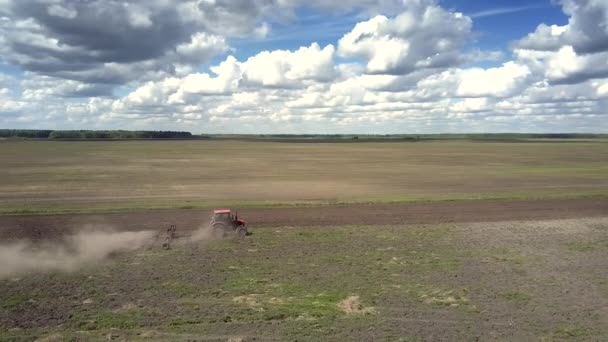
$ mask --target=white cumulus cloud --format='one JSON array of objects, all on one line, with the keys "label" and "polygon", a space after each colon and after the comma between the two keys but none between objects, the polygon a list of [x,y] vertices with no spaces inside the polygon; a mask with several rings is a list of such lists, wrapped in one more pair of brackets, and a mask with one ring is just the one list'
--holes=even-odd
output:
[{"label": "white cumulus cloud", "polygon": [[411,1],[403,12],[392,18],[380,15],[364,22],[359,23],[339,41],[339,52],[342,56],[351,57],[364,57],[367,61],[367,72],[374,73],[405,74],[417,69],[426,68],[445,67],[457,64],[461,61],[461,50],[471,34],[472,20],[460,13],[447,11],[437,5],[423,1]]}]

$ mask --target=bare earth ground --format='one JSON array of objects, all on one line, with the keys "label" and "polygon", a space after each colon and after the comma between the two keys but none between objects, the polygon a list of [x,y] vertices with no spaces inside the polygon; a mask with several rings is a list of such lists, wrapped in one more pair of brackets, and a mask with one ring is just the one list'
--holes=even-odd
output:
[{"label": "bare earth ground", "polygon": [[[315,144],[175,141],[166,142],[2,142],[0,150],[0,240],[0,272],[27,260],[55,262],[71,261],[74,251],[65,237],[92,228],[113,229],[127,235],[146,235],[145,230],[162,231],[176,223],[179,235],[190,235],[209,221],[210,207],[229,205],[251,224],[253,236],[194,242],[179,238],[170,250],[162,250],[157,239],[131,251],[113,252],[107,259],[90,261],[72,272],[8,273],[0,279],[0,341],[228,341],[548,341],[559,340],[608,341],[608,146],[605,142],[529,143],[484,143],[462,142]],[[27,246],[9,261],[14,246]],[[300,207],[296,206],[342,203],[334,206]],[[24,239],[37,241],[32,246],[19,243]],[[99,241],[85,246],[95,251]],[[127,212],[100,214],[120,209]]]},{"label": "bare earth ground", "polygon": [[228,141],[164,141],[82,142],[17,141],[0,143],[0,214],[86,212],[132,209],[171,208],[208,208],[220,204],[236,206],[268,204],[353,202],[378,203],[430,200],[487,199],[527,199],[563,197],[574,198],[608,194],[608,142],[573,142],[487,143],[460,141],[404,143],[311,144]]},{"label": "bare earth ground", "polygon": [[[226,240],[203,245],[187,245],[167,251],[155,249],[115,257],[112,261],[72,274],[56,274],[29,276],[2,282],[2,301],[4,310],[0,314],[1,340],[101,340],[109,337],[118,340],[200,341],[226,341],[232,338],[266,341],[426,340],[430,341],[478,340],[545,341],[562,340],[603,341],[608,337],[607,218],[561,220],[435,225],[362,226],[309,228],[263,228],[245,240]],[[351,297],[360,299],[353,314],[342,310],[341,303]]]},{"label": "bare earth ground", "polygon": [[[536,220],[608,216],[608,198],[587,198],[585,199],[550,200],[472,201],[454,201],[399,204],[381,204],[291,208],[249,208],[238,211],[241,217],[247,220],[252,228],[274,226],[309,226],[372,225],[465,222],[480,222],[522,220]],[[180,232],[196,230],[209,221],[211,210],[151,210],[147,211],[96,215],[91,214],[73,215],[0,216],[0,239],[47,239],[74,232],[86,225],[105,225],[120,231],[162,230],[175,223]]]},{"label": "bare earth ground", "polygon": [[[561,201],[476,201],[318,208],[249,209],[241,214],[256,223],[252,237],[179,245],[166,252],[155,246],[136,252],[116,254],[112,259],[76,272],[26,275],[0,281],[0,341],[127,340],[184,341],[225,341],[232,339],[250,341],[372,341],[446,341],[463,340],[556,341],[561,340],[602,341],[608,339],[608,201],[588,199]],[[157,227],[176,220],[183,229],[199,225],[206,212],[182,210],[93,216],[1,217],[2,238],[44,235],[57,235],[90,221],[114,225],[118,229],[136,230]]]}]

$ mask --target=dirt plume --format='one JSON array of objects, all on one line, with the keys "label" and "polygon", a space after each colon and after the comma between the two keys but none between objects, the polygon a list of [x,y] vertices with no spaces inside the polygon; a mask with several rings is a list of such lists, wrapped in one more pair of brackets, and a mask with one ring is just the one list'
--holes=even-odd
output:
[{"label": "dirt plume", "polygon": [[189,242],[198,242],[212,240],[214,239],[213,229],[210,225],[206,224],[202,225],[196,230],[193,233],[189,238]]},{"label": "dirt plume", "polygon": [[213,216],[214,215],[209,213],[202,218],[202,223],[198,227],[198,229],[194,230],[188,239],[188,242],[199,242],[213,240],[216,238],[214,234],[213,228],[210,223]]},{"label": "dirt plume", "polygon": [[136,250],[142,247],[153,239],[154,235],[153,231],[127,232],[115,232],[106,228],[98,230],[87,228],[82,231],[65,237],[62,241],[54,242],[33,243],[28,240],[22,240],[0,245],[0,279],[8,278],[17,275],[35,272],[58,271],[74,271],[86,265],[101,261],[116,252]]}]

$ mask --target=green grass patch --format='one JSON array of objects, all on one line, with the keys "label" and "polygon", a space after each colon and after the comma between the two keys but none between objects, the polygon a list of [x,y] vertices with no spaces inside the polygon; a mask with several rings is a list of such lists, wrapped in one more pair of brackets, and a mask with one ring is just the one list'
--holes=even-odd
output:
[{"label": "green grass patch", "polygon": [[117,328],[120,329],[132,329],[141,326],[141,316],[136,312],[123,313],[109,312],[103,312],[96,315],[94,317],[95,322],[98,328],[103,329]]},{"label": "green grass patch", "polygon": [[516,291],[510,291],[499,294],[501,297],[508,301],[516,303],[526,303],[530,300],[531,296],[527,294],[522,292]]},{"label": "green grass patch", "polygon": [[112,329],[132,329],[142,326],[143,317],[140,311],[119,312],[115,312],[99,309],[101,310],[85,311],[81,311],[73,315],[69,320],[67,326],[74,330],[81,330],[88,331]]},{"label": "green grass patch", "polygon": [[343,295],[329,294],[325,294],[321,293],[316,295],[309,294],[304,296],[274,297],[270,294],[254,294],[238,296],[232,298],[233,303],[239,307],[234,312],[237,314],[231,319],[238,320],[284,320],[289,319],[302,320],[333,319],[339,316],[338,303],[345,298]]},{"label": "green grass patch", "polygon": [[165,282],[161,285],[166,291],[176,295],[178,298],[188,297],[192,296],[198,292],[198,287],[193,284],[183,283],[175,281],[168,281],[170,282]]},{"label": "green grass patch", "polygon": [[596,250],[597,246],[593,243],[587,242],[572,242],[567,244],[567,249],[571,251],[580,252],[590,252]]},{"label": "green grass patch", "polygon": [[577,338],[582,338],[590,335],[591,334],[589,330],[585,328],[581,327],[571,326],[567,326],[569,327],[563,327],[559,328],[554,331],[553,336],[557,338],[568,339]]},{"label": "green grass patch", "polygon": [[594,282],[606,299],[607,297],[608,299],[608,275],[607,277],[603,277],[599,276],[593,279]]},{"label": "green grass patch", "polygon": [[28,302],[31,298],[30,296],[23,294],[14,294],[9,297],[5,298],[3,298],[0,302],[0,306],[5,309],[13,309],[23,304]]},{"label": "green grass patch", "polygon": [[608,249],[608,239],[601,238],[591,241],[573,241],[566,244],[566,248],[570,251],[577,252],[591,252],[599,250],[604,250]]}]

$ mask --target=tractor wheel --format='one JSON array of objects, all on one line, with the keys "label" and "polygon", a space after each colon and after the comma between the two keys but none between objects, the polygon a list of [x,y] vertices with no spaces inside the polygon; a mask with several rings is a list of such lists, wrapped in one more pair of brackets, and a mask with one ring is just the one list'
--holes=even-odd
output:
[{"label": "tractor wheel", "polygon": [[226,233],[226,227],[225,225],[220,223],[217,223],[213,225],[213,233],[214,237],[220,239],[224,238],[224,237]]},{"label": "tractor wheel", "polygon": [[237,236],[241,238],[246,236],[247,234],[247,228],[243,227],[238,227],[236,230]]}]

